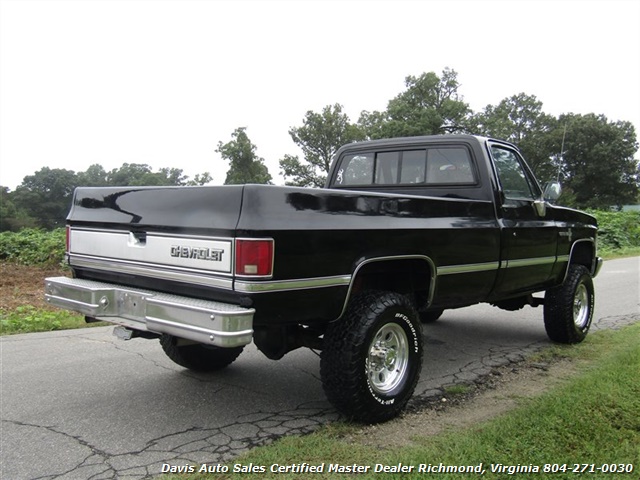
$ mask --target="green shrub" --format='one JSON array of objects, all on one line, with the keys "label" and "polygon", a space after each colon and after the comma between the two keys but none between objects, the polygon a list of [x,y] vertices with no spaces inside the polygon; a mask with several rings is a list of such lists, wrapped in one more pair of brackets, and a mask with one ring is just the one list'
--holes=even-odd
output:
[{"label": "green shrub", "polygon": [[66,245],[65,236],[65,228],[59,228],[51,231],[47,231],[39,229],[23,229],[17,232],[13,232],[5,231],[0,233],[0,260],[10,261],[20,263],[26,265],[35,265],[50,266],[59,265],[64,259]]},{"label": "green shrub", "polygon": [[640,212],[624,212],[602,211],[588,211],[597,218],[599,230],[598,235],[598,247],[604,251],[613,251],[636,247],[640,247]]}]

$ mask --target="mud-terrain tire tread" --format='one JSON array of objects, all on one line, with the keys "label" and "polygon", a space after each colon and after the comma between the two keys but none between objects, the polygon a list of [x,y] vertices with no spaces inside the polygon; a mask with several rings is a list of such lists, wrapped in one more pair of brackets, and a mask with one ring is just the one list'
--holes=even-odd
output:
[{"label": "mud-terrain tire tread", "polygon": [[[594,308],[594,290],[592,278],[587,268],[583,265],[571,264],[565,282],[559,286],[546,291],[544,303],[544,324],[548,336],[553,342],[568,344],[580,343],[584,340],[592,323]],[[588,309],[588,320],[581,328],[575,324],[573,311],[575,294],[580,284],[585,284],[589,298]]]},{"label": "mud-terrain tire tread", "polygon": [[[421,330],[417,312],[408,298],[403,295],[392,292],[370,292],[357,295],[350,303],[341,319],[331,324],[325,334],[320,366],[323,388],[328,399],[336,408],[350,420],[366,423],[376,423],[386,421],[396,416],[404,407],[415,390],[422,366],[423,346]],[[375,400],[369,388],[365,372],[365,360],[372,338],[383,325],[390,322],[381,319],[381,315],[388,316],[390,311],[403,313],[410,319],[413,329],[413,334],[408,326],[404,328],[409,344],[415,342],[417,353],[410,348],[409,362],[406,376],[394,392],[392,405],[383,405]]]},{"label": "mud-terrain tire tread", "polygon": [[160,343],[166,355],[175,363],[190,370],[201,372],[212,372],[226,367],[232,363],[242,352],[244,347],[224,348],[199,344],[195,344],[179,346],[177,344],[178,338],[167,334],[163,334],[160,339]]}]

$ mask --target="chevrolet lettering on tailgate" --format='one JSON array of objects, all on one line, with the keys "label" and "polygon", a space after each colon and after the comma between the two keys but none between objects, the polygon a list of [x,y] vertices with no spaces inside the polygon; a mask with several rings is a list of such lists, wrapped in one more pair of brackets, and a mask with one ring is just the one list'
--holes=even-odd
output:
[{"label": "chevrolet lettering on tailgate", "polygon": [[220,262],[222,261],[224,252],[223,250],[201,247],[195,247],[172,245],[171,247],[170,254],[173,257],[187,258]]}]

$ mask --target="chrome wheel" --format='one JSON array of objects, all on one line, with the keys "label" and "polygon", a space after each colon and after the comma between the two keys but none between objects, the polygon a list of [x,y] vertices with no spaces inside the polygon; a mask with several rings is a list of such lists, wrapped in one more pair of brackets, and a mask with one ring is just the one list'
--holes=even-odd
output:
[{"label": "chrome wheel", "polygon": [[409,350],[407,336],[404,330],[399,324],[390,323],[383,326],[377,333],[371,343],[366,363],[366,370],[371,386],[375,393],[386,394],[394,390],[404,379],[409,364]]},{"label": "chrome wheel", "polygon": [[579,328],[583,328],[586,324],[589,318],[590,303],[589,302],[589,294],[586,286],[582,282],[577,288],[574,296],[573,307],[573,316],[575,325]]}]

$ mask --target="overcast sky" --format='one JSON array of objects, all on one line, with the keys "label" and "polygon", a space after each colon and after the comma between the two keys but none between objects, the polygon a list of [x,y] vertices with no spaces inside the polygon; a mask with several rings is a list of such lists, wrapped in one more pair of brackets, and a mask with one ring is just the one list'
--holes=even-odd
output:
[{"label": "overcast sky", "polygon": [[190,176],[208,170],[217,184],[223,184],[228,166],[215,151],[218,141],[228,142],[235,128],[244,127],[277,183],[281,183],[277,161],[287,153],[298,154],[287,130],[300,125],[307,110],[319,111],[328,104],[340,103],[354,122],[362,110],[379,110],[404,89],[404,77],[450,67],[458,72],[459,91],[475,112],[520,92],[538,97],[546,113],[604,113],[609,120],[628,120],[640,129],[640,3],[636,0],[474,1],[396,0],[198,1],[116,0],[0,0],[0,184],[14,189],[24,178],[45,166],[83,171],[96,162],[108,170],[126,163],[145,163],[154,167],[179,167]]}]

